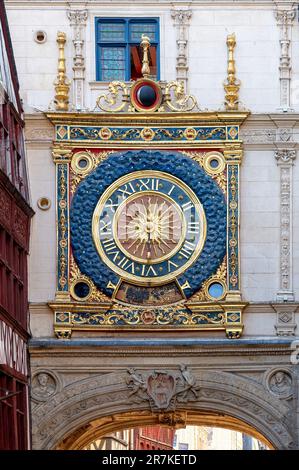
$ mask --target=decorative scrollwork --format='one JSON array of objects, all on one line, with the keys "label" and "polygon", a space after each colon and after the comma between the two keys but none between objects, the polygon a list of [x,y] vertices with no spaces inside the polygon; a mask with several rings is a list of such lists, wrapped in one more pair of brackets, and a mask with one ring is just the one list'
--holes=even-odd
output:
[{"label": "decorative scrollwork", "polygon": [[214,275],[207,279],[202,285],[201,289],[193,295],[190,299],[191,302],[203,302],[209,300],[208,296],[207,295],[207,288],[210,283],[213,282],[221,281],[225,283],[227,274],[227,257],[225,256],[221,264]]},{"label": "decorative scrollwork", "polygon": [[168,108],[172,111],[190,111],[194,109],[194,108],[198,108],[197,99],[192,95],[185,95],[184,84],[182,81],[171,81],[166,84],[165,90],[164,101]]},{"label": "decorative scrollwork", "polygon": [[108,86],[109,94],[101,94],[97,99],[95,109],[99,108],[101,110],[105,112],[119,112],[123,110],[128,105],[129,99],[129,94],[127,85],[123,82],[119,81],[112,81]]},{"label": "decorative scrollwork", "polygon": [[[98,289],[97,288],[93,282],[86,276],[82,274],[74,259],[74,258],[71,254],[70,261],[70,275],[72,283],[73,283],[78,279],[87,281],[88,283],[91,287],[91,293],[90,298],[89,298],[91,302],[110,302],[110,299],[102,292]],[[77,319],[79,318],[78,316]]]}]

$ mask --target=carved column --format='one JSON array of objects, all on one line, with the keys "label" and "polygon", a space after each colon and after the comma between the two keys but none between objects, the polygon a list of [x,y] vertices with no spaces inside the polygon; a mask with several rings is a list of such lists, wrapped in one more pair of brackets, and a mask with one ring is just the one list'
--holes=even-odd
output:
[{"label": "carved column", "polygon": [[275,13],[276,20],[278,25],[280,29],[280,64],[279,68],[280,72],[280,106],[281,110],[286,111],[291,111],[290,94],[291,66],[290,48],[291,36],[291,30],[296,13],[296,9],[292,9],[288,10],[277,10]]},{"label": "carved column", "polygon": [[280,168],[280,281],[279,290],[277,294],[277,300],[285,302],[294,300],[294,294],[292,288],[292,168],[296,155],[296,151],[292,149],[280,149],[275,152],[275,157]]},{"label": "carved column", "polygon": [[239,230],[239,175],[243,152],[239,144],[230,144],[225,147],[223,154],[227,163],[227,187],[228,207],[227,212],[228,248],[227,271],[227,285],[228,289],[226,297],[226,301],[231,302],[237,302],[241,301],[240,270]]},{"label": "carved column", "polygon": [[74,75],[73,76],[74,83],[73,90],[73,103],[76,110],[80,110],[84,109],[84,91],[85,69],[84,46],[84,36],[83,31],[85,27],[88,14],[86,10],[68,10],[67,15],[73,30],[73,43],[74,47],[73,66]]},{"label": "carved column", "polygon": [[171,15],[177,30],[177,57],[176,61],[177,63],[176,67],[177,73],[177,80],[183,82],[185,90],[187,91],[188,71],[188,52],[187,48],[188,40],[188,33],[189,21],[192,15],[192,11],[188,9],[185,10],[183,9],[172,10]]},{"label": "carved column", "polygon": [[70,300],[69,285],[69,229],[69,194],[69,164],[72,152],[70,149],[65,148],[62,146],[58,146],[53,148],[52,154],[54,163],[56,164],[56,198],[57,250],[57,280],[55,300],[64,302]]}]

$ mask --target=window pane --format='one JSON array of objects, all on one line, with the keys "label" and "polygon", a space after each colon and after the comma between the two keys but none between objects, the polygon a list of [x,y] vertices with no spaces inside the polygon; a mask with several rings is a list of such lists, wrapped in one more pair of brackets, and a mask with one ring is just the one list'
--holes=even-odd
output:
[{"label": "window pane", "polygon": [[120,22],[110,23],[103,22],[105,23],[99,23],[99,41],[112,42],[117,42],[124,41],[125,39],[125,24]]},{"label": "window pane", "polygon": [[101,80],[105,81],[116,80],[125,80],[125,49],[116,47],[111,48],[107,47],[103,47],[99,50],[101,51],[100,56]]},{"label": "window pane", "polygon": [[140,43],[142,34],[144,34],[148,36],[151,41],[156,41],[156,36],[157,24],[155,23],[139,23],[131,22],[129,26],[130,30],[130,41],[136,42]]}]

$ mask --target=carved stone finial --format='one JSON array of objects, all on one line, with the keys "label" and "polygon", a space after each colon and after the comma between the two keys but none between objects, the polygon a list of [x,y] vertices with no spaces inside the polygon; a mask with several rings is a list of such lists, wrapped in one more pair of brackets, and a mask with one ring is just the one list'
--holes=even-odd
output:
[{"label": "carved stone finial", "polygon": [[227,79],[224,84],[224,88],[226,93],[225,96],[225,107],[227,111],[233,110],[237,110],[239,103],[239,97],[240,81],[236,77],[236,70],[234,56],[234,51],[236,44],[236,39],[235,34],[230,34],[227,37],[226,45],[227,43],[228,52]]},{"label": "carved stone finial", "polygon": [[142,73],[144,78],[149,78],[150,74],[149,59],[149,55],[150,41],[149,37],[143,34],[142,35],[142,39],[140,45],[142,47],[143,51],[142,67],[141,71]]},{"label": "carved stone finial", "polygon": [[69,95],[70,85],[66,75],[65,54],[64,50],[66,41],[66,34],[63,32],[57,32],[57,41],[59,49],[58,69],[58,73],[57,78],[54,83],[56,92],[54,100],[55,107],[57,111],[68,111],[69,103]]}]

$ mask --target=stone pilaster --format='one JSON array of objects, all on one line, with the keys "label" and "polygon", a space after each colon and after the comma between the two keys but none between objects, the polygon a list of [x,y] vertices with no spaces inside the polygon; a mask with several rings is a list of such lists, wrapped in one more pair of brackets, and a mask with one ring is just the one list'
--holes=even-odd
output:
[{"label": "stone pilaster", "polygon": [[189,9],[175,9],[170,13],[177,31],[177,56],[176,60],[177,80],[183,82],[186,91],[187,91],[188,73],[188,34],[189,22],[193,12]]},{"label": "stone pilaster", "polygon": [[296,155],[296,151],[293,149],[281,149],[275,151],[275,156],[277,163],[280,168],[280,277],[279,275],[280,281],[279,290],[277,294],[277,301],[285,302],[294,300],[294,296],[292,282],[292,168]]},{"label": "stone pilaster", "polygon": [[73,64],[73,70],[74,74],[73,77],[73,104],[76,110],[84,110],[84,91],[85,69],[84,46],[84,32],[88,15],[87,10],[68,10],[67,15],[73,30],[73,43],[74,47]]},{"label": "stone pilaster", "polygon": [[283,111],[291,111],[290,92],[291,68],[290,43],[291,43],[291,31],[294,19],[296,15],[296,10],[294,9],[285,10],[277,9],[275,12],[276,21],[280,29],[280,64],[279,68],[280,74],[280,109]]}]

